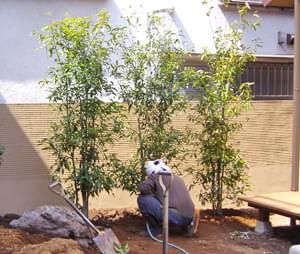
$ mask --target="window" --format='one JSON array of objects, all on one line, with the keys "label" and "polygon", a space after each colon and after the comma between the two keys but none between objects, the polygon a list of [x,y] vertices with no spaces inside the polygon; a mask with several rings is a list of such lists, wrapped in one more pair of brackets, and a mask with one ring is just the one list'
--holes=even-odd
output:
[{"label": "window", "polygon": [[252,91],[253,96],[254,94],[254,99],[258,100],[267,99],[292,99],[293,95],[293,64],[292,59],[288,58],[260,58],[258,57],[256,62],[249,63],[245,71],[241,77],[241,82],[253,82]]},{"label": "window", "polygon": [[[288,100],[293,98],[293,56],[257,56],[255,62],[249,62],[243,74],[241,75],[240,82],[253,82],[252,91],[255,100],[267,100],[288,99]],[[208,68],[206,64],[200,61],[199,55],[195,54],[186,58],[186,66],[193,67],[199,70],[199,69],[208,70]],[[200,91],[199,89],[196,89],[190,86],[186,86],[185,92],[191,100],[192,99],[197,98]]]}]

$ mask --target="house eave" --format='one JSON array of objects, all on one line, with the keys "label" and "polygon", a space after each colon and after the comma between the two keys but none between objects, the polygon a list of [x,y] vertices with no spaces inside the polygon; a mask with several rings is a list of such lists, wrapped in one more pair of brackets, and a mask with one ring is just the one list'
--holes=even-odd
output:
[{"label": "house eave", "polygon": [[[262,54],[258,54],[256,55],[255,56],[255,62],[259,62],[272,63],[272,62],[276,63],[293,63],[294,59],[294,56],[292,55],[272,55]],[[204,65],[205,63],[201,58],[201,54],[199,53],[189,53],[185,58],[186,65],[191,66],[195,66]]]}]

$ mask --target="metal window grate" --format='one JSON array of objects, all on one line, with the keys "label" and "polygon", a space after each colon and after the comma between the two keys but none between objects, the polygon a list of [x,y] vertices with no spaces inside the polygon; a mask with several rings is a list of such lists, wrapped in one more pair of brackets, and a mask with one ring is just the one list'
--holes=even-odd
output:
[{"label": "metal window grate", "polygon": [[249,63],[244,73],[241,78],[241,82],[253,82],[254,84],[252,87],[252,94],[254,95],[254,99],[292,99],[293,95],[293,63],[282,63],[260,62],[256,62],[252,63]]},{"label": "metal window grate", "polygon": [[[290,58],[284,57],[280,57],[280,59],[276,59],[276,61],[274,57],[268,57],[260,56],[257,60],[259,61],[248,63],[248,64],[243,74],[241,75],[240,82],[253,82],[252,91],[255,100],[269,100],[286,99],[288,100],[293,99],[293,62]],[[191,63],[187,62],[187,65],[196,69],[208,70],[208,66],[204,63],[191,58]],[[185,91],[187,96],[191,99],[197,99],[200,89],[196,89],[188,85],[186,86]]]}]

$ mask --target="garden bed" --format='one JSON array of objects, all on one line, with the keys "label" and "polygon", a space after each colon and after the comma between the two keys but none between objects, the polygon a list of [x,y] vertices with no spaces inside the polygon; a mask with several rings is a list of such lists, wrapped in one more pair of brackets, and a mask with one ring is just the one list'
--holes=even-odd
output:
[{"label": "garden bed", "polygon": [[[297,243],[300,233],[299,226],[293,227],[283,226],[274,228],[274,232],[273,236],[264,236],[255,234],[253,231],[255,224],[255,213],[253,209],[237,210],[229,209],[224,211],[224,218],[212,218],[210,209],[201,211],[201,217],[197,234],[192,237],[187,237],[176,235],[170,235],[170,242],[174,243],[192,254],[215,254],[213,253],[232,254],[281,254],[288,253],[289,245]],[[128,244],[130,249],[130,254],[151,254],[162,253],[162,246],[158,243],[153,241],[148,237],[142,234],[144,227],[144,222],[140,214],[134,209],[121,209],[119,210],[110,210],[92,211],[91,217],[96,225],[103,225],[112,226],[113,230],[123,244]],[[21,249],[25,245],[44,242],[50,239],[43,235],[30,234],[24,231],[8,228],[8,223],[13,217],[11,214],[0,218],[0,254],[10,254]],[[98,253],[96,249],[85,249],[84,252],[88,254]],[[169,253],[171,254],[179,252],[170,248]]]}]

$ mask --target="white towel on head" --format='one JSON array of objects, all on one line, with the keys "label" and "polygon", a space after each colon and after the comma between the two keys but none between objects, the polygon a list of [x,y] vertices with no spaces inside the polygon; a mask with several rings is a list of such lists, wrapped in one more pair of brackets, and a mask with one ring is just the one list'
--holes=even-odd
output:
[{"label": "white towel on head", "polygon": [[164,162],[160,159],[157,160],[151,161],[153,160],[147,161],[146,166],[146,172],[147,176],[151,176],[149,175],[154,174],[160,172],[172,172],[171,168],[164,164]]}]

